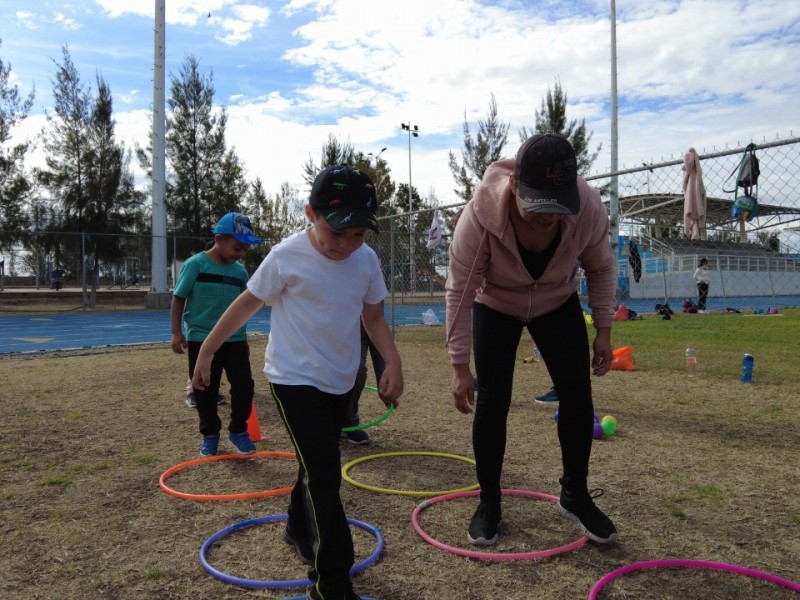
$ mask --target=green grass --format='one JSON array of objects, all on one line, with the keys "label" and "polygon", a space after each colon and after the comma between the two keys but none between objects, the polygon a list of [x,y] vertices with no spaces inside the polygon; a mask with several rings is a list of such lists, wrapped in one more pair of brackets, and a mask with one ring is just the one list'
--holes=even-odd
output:
[{"label": "green grass", "polygon": [[725,379],[738,378],[743,354],[750,353],[755,357],[754,385],[768,382],[778,384],[800,382],[800,364],[797,357],[797,346],[800,335],[800,310],[785,310],[781,316],[754,317],[743,314],[733,315],[709,313],[705,315],[677,313],[669,322],[650,314],[644,320],[616,322],[612,330],[612,340],[614,347],[630,346],[634,347],[634,366],[651,370],[681,372],[685,369],[684,352],[687,345],[695,346],[698,358],[699,376],[721,377]]}]

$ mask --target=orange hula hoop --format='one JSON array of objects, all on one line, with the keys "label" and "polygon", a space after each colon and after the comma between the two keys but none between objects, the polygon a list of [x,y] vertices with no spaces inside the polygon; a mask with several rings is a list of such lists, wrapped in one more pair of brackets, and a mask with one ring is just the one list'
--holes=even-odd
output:
[{"label": "orange hula hoop", "polygon": [[168,494],[185,500],[214,501],[227,501],[259,498],[289,494],[295,485],[275,489],[250,492],[223,494],[197,494],[178,491],[168,486],[166,481],[169,477],[178,472],[195,465],[224,460],[250,460],[256,458],[269,458],[269,457],[293,459],[297,456],[292,452],[261,451],[251,454],[232,454],[203,457],[180,463],[166,470],[159,478],[159,486]]}]

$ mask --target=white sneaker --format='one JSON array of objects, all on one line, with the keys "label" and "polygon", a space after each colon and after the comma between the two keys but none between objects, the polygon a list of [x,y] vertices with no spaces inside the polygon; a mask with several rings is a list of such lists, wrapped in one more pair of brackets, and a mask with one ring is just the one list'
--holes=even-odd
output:
[{"label": "white sneaker", "polygon": [[705,314],[708,312],[705,310],[698,310],[698,313],[701,314]]}]

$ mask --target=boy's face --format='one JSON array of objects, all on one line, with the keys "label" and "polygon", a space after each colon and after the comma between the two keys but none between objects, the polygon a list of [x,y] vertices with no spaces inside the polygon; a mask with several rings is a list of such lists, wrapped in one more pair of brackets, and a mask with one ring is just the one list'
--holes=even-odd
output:
[{"label": "boy's face", "polygon": [[334,229],[328,225],[324,218],[313,210],[310,205],[306,205],[306,215],[314,226],[308,234],[315,248],[326,257],[335,260],[344,260],[365,243],[368,227],[353,227],[340,230]]},{"label": "boy's face", "polygon": [[215,234],[215,246],[217,250],[217,255],[223,264],[228,264],[235,263],[243,258],[250,245],[240,242],[230,235]]}]

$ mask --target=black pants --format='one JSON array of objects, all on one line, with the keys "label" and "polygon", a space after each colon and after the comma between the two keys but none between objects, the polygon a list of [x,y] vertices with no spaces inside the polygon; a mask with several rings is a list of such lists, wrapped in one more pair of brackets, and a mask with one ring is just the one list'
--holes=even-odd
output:
[{"label": "black pants", "polygon": [[[522,330],[526,328],[540,351],[559,399],[558,437],[560,442],[564,477],[576,482],[586,481],[592,442],[594,409],[591,394],[589,345],[586,325],[579,300],[576,293],[551,313],[534,319],[527,324],[476,302],[473,309],[473,331],[476,372],[479,383],[473,427],[473,446],[482,502],[501,503],[500,482],[506,442],[507,419],[511,401],[513,377]],[[543,443],[532,439],[530,443]]]},{"label": "black pants", "polygon": [[354,563],[353,541],[340,498],[341,468],[339,437],[347,410],[350,393],[339,395],[329,394],[310,386],[296,386],[272,384],[271,390],[280,414],[294,446],[299,465],[297,481],[290,496],[288,519],[294,534],[298,536],[307,536],[315,553],[315,563],[309,570],[309,578],[321,597],[339,598],[352,588],[349,572]]},{"label": "black pants", "polygon": [[[223,343],[214,355],[211,367],[211,380],[205,390],[193,389],[196,406],[200,420],[200,432],[203,436],[220,434],[222,424],[218,414],[217,401],[223,370],[229,382],[231,399],[230,405],[231,417],[228,432],[239,433],[247,431],[247,421],[250,416],[254,394],[254,388],[249,357],[249,347],[247,341]],[[188,342],[189,376],[192,377],[202,342]]]},{"label": "black pants", "polygon": [[698,310],[706,310],[706,304],[708,296],[709,288],[709,283],[699,282],[697,283],[698,295]]},{"label": "black pants", "polygon": [[359,366],[355,386],[350,396],[348,410],[345,419],[344,427],[348,427],[360,425],[359,405],[364,386],[366,383],[368,371],[367,366],[367,354],[369,353],[373,368],[376,380],[379,384],[382,375],[386,367],[385,361],[370,339],[362,324],[361,329],[361,353]]}]

